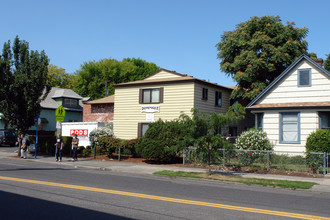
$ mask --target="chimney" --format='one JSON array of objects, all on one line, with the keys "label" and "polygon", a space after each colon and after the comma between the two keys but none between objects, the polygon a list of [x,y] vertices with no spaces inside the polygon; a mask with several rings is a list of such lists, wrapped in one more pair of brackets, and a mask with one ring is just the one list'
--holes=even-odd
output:
[{"label": "chimney", "polygon": [[323,63],[323,59],[322,58],[319,58],[315,59],[315,62],[318,64],[322,67]]}]

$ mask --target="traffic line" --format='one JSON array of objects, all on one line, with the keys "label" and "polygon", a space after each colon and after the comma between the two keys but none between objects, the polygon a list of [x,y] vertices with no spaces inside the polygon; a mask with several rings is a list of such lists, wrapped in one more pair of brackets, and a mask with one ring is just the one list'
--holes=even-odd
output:
[{"label": "traffic line", "polygon": [[247,212],[263,214],[288,217],[292,218],[318,220],[330,220],[330,218],[326,217],[310,215],[296,213],[277,211],[263,209],[251,208],[246,207],[229,205],[199,201],[180,199],[168,197],[158,196],[136,193],[122,191],[105,189],[99,188],[89,187],[77,185],[64,184],[60,183],[43,181],[26,179],[9,177],[4,176],[0,176],[0,180],[4,180],[35,184],[65,188],[83,190],[88,191],[105,193],[133,197],[149,199],[161,201],[193,205],[217,208],[231,210]]}]

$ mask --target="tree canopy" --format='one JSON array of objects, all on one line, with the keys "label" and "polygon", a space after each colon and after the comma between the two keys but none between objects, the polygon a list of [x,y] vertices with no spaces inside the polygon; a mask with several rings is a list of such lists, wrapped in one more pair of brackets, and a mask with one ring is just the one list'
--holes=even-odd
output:
[{"label": "tree canopy", "polygon": [[44,51],[39,52],[37,51],[29,51],[29,43],[21,39],[20,41],[18,35],[14,41],[12,49],[9,41],[4,44],[0,60],[0,111],[4,116],[11,128],[16,129],[21,133],[25,131],[34,124],[34,118],[40,114],[41,109],[40,102],[45,98],[49,91],[49,87],[46,87],[48,59]]},{"label": "tree canopy", "polygon": [[256,17],[256,16],[245,22],[238,24],[234,30],[225,32],[221,37],[221,41],[216,45],[219,52],[218,57],[220,60],[220,68],[227,76],[231,76],[237,84],[237,89],[233,91],[232,98],[241,98],[251,100],[259,94],[262,90],[303,53],[307,53],[307,43],[304,39],[308,32],[308,28],[301,28],[295,27],[295,22],[288,22],[286,26],[282,22],[279,16],[270,16]]},{"label": "tree canopy", "polygon": [[324,67],[329,73],[330,71],[330,54],[328,54],[326,59],[324,63]]},{"label": "tree canopy", "polygon": [[48,64],[48,73],[47,84],[52,87],[65,88],[69,89],[73,89],[76,77],[76,76],[72,74],[66,73],[65,69],[58,67],[54,65],[50,64],[49,66]]},{"label": "tree canopy", "polygon": [[138,80],[139,80],[159,70],[160,69],[156,64],[148,62],[139,58],[126,58],[120,61],[113,59],[103,59],[99,61],[95,61],[85,62],[77,72],[75,73],[77,77],[75,85],[75,91],[82,96],[87,96],[91,97],[95,99],[101,98],[105,96],[105,84],[107,83],[109,94],[114,94],[114,90],[113,85],[115,84]]}]

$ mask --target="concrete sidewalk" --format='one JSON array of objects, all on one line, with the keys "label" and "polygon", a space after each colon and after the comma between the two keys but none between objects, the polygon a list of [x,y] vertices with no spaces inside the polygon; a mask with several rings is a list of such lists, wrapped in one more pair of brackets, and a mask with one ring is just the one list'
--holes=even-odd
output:
[{"label": "concrete sidewalk", "polygon": [[[37,159],[34,159],[34,155],[29,155],[28,159],[36,162],[60,165],[71,166],[75,168],[80,168],[100,170],[117,172],[121,172],[139,174],[151,174],[157,171],[168,170],[176,171],[197,172],[207,172],[207,169],[185,167],[181,167],[165,165],[155,165],[132,163],[120,161],[107,161],[95,160],[83,158],[78,158],[78,161],[72,162],[72,159],[68,157],[63,157],[61,162],[56,162],[54,157],[48,156],[37,156]],[[329,174],[322,178],[301,177],[280,175],[263,174],[247,173],[242,173],[222,171],[217,172],[223,173],[237,175],[244,177],[256,178],[271,179],[285,180],[298,181],[315,182],[319,184],[314,186],[311,190],[318,192],[330,192],[330,178]],[[12,157],[17,155],[17,153],[4,152],[0,152],[0,158],[7,157]]]}]

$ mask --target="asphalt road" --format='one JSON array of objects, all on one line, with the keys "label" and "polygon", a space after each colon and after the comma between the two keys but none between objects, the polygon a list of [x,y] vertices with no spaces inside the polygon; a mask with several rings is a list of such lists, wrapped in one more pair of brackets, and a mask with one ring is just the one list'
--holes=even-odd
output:
[{"label": "asphalt road", "polygon": [[330,193],[319,193],[303,190],[291,190],[220,182],[216,181],[164,177],[152,175],[142,175],[105,171],[100,171],[84,169],[76,169],[58,164],[51,164],[37,163],[30,160],[22,160],[2,158],[0,162],[0,203],[1,219],[134,219],[286,219],[293,218],[316,219],[312,216],[330,217]]}]

